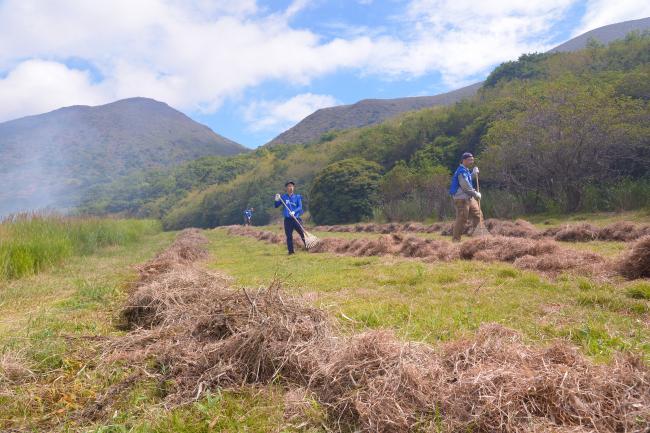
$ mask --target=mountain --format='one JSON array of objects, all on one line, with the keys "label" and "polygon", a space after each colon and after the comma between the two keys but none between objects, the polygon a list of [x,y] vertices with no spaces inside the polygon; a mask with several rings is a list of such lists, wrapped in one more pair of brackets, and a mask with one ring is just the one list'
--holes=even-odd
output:
[{"label": "mountain", "polygon": [[[311,114],[294,126],[271,140],[267,145],[308,143],[318,141],[326,132],[376,124],[402,113],[440,105],[444,106],[453,104],[463,99],[473,96],[482,86],[480,82],[447,93],[431,96],[389,99],[365,99],[354,104],[331,107],[320,109]],[[572,52],[585,48],[588,42],[592,38],[601,43],[606,44],[615,40],[623,38],[632,31],[644,31],[650,29],[650,18],[644,18],[605,26],[592,30],[574,38],[550,50],[549,52]]]},{"label": "mountain", "polygon": [[585,48],[591,38],[603,44],[607,44],[615,40],[621,39],[631,32],[636,31],[644,31],[650,29],[650,17],[641,19],[634,20],[608,25],[591,30],[572,39],[548,51],[551,52],[573,52]]},{"label": "mountain", "polygon": [[138,171],[167,167],[209,155],[233,155],[247,151],[244,147],[215,133],[207,127],[196,122],[164,103],[145,98],[131,98],[100,106],[75,106],[63,108],[47,113],[0,123],[0,216],[22,210],[48,207],[67,208],[76,205],[78,198],[92,187]]},{"label": "mountain", "polygon": [[292,144],[313,142],[329,131],[346,129],[365,126],[380,123],[388,118],[410,111],[426,108],[437,105],[449,105],[471,96],[481,87],[482,83],[477,83],[446,93],[433,96],[411,97],[388,99],[365,99],[354,104],[331,107],[320,109],[310,115],[293,127],[274,138],[268,145],[281,144]]}]

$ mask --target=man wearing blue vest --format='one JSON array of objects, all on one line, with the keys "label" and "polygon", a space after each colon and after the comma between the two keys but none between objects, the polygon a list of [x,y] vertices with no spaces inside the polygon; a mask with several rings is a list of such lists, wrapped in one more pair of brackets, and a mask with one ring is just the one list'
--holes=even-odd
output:
[{"label": "man wearing blue vest", "polygon": [[293,231],[296,230],[305,244],[305,238],[304,233],[301,227],[302,223],[300,217],[303,213],[302,198],[300,194],[295,194],[295,183],[292,181],[288,181],[285,185],[287,193],[283,194],[276,194],[275,199],[275,208],[282,206],[284,219],[284,227],[288,251],[289,255],[294,254],[293,235]]},{"label": "man wearing blue vest", "polygon": [[471,220],[471,228],[470,233],[475,229],[481,220],[481,213],[478,201],[481,199],[481,194],[475,189],[473,178],[475,179],[479,172],[478,167],[471,169],[474,164],[474,157],[470,152],[464,152],[459,166],[453,175],[449,192],[453,199],[456,211],[456,218],[453,230],[453,242],[459,242],[462,235],[465,231],[468,220]]},{"label": "man wearing blue vest", "polygon": [[244,212],[244,224],[248,226],[252,225],[252,217],[254,209],[252,208],[247,208]]}]

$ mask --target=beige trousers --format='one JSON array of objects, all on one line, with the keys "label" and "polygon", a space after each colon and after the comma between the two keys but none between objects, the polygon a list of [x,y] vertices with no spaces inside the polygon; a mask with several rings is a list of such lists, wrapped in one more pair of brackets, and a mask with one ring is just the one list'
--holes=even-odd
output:
[{"label": "beige trousers", "polygon": [[456,218],[453,230],[453,241],[460,241],[462,235],[465,231],[467,227],[468,219],[471,225],[470,232],[472,232],[480,222],[481,218],[481,213],[477,199],[471,198],[467,200],[463,199],[457,200],[459,199],[454,200],[454,203],[456,211]]}]

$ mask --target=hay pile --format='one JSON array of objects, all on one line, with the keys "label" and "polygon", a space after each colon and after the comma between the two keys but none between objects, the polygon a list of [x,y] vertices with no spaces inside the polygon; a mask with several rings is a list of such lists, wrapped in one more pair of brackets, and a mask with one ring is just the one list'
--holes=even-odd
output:
[{"label": "hay pile", "polygon": [[[284,384],[292,395],[314,397],[326,411],[329,427],[335,430],[396,433],[442,428],[446,431],[507,432],[535,431],[562,432],[596,429],[602,432],[642,432],[650,422],[650,371],[637,358],[619,358],[611,365],[594,365],[573,349],[561,344],[542,349],[532,348],[523,343],[520,335],[499,325],[484,325],[474,338],[445,344],[438,350],[423,344],[401,342],[390,332],[372,331],[350,336],[341,336],[323,312],[283,293],[278,284],[255,292],[231,289],[223,278],[193,267],[191,262],[183,261],[167,270],[143,280],[130,297],[123,312],[132,332],[109,345],[108,360],[127,360],[167,385],[166,402],[173,405],[191,402],[215,387],[235,388],[272,382]],[[124,387],[118,384],[105,394],[113,397],[130,386],[134,379],[129,376]]]},{"label": "hay pile", "polygon": [[314,227],[314,231],[329,232],[340,232],[349,233],[358,232],[377,233],[388,234],[400,232],[425,233],[432,233],[439,232],[449,226],[449,223],[435,223],[430,225],[426,225],[418,222],[410,222],[406,223],[390,223],[384,224],[366,223],[362,223],[351,225],[342,225],[318,226]]},{"label": "hay pile", "polygon": [[[458,247],[446,241],[419,238],[398,233],[369,239],[352,239],[324,238],[316,247],[309,249],[310,253],[320,253],[327,252],[337,254],[363,257],[368,256],[379,256],[388,255],[406,257],[415,257],[430,260],[442,260],[446,261],[458,258]],[[281,244],[285,242],[284,236],[269,232],[241,226],[232,226],[228,228],[228,234],[250,237],[270,243]],[[304,249],[303,244],[294,237],[297,248]]]},{"label": "hay pile", "polygon": [[[524,219],[518,219],[514,221],[495,219],[485,219],[485,225],[491,235],[537,239],[548,237],[558,241],[579,242],[586,242],[595,240],[610,241],[620,241],[629,242],[650,234],[650,224],[643,225],[625,221],[617,222],[601,227],[586,223],[567,224],[542,230],[537,229],[534,225]],[[381,224],[367,223],[351,225],[315,226],[314,231],[331,232],[364,232],[388,234],[402,232],[425,233],[439,233],[450,237],[453,230],[453,223],[436,223],[429,225],[416,222],[396,223]]]},{"label": "hay pile", "polygon": [[611,265],[604,257],[594,253],[563,248],[554,241],[494,236],[471,239],[462,243],[460,247],[460,257],[467,260],[496,261],[512,262],[518,268],[538,271],[553,275],[563,271],[570,270],[587,274],[606,274],[610,272]]},{"label": "hay pile", "polygon": [[[152,279],[150,274],[132,294],[123,312],[133,333],[112,347],[112,357],[142,363],[155,375],[174,384],[167,399],[175,404],[190,401],[206,390],[217,386],[234,387],[280,380],[288,386],[308,390],[326,409],[331,423],[337,427],[354,426],[364,431],[401,432],[434,422],[435,414],[442,414],[443,422],[451,432],[473,428],[477,431],[516,431],[533,426],[556,431],[565,426],[606,427],[608,431],[632,430],[648,417],[640,411],[647,406],[647,370],[634,362],[619,361],[612,367],[595,367],[568,349],[554,348],[539,353],[522,345],[517,334],[497,326],[484,328],[475,339],[446,345],[440,355],[427,346],[399,342],[388,332],[371,332],[347,338],[337,336],[324,313],[283,294],[275,284],[268,290],[251,293],[229,289],[225,281],[182,262]],[[153,356],[155,363],[145,362]]]},{"label": "hay pile", "polygon": [[541,237],[541,231],[537,229],[534,225],[529,222],[522,219],[518,219],[514,221],[494,219],[485,219],[485,225],[491,235],[528,238],[535,239]]},{"label": "hay pile", "polygon": [[650,235],[649,235],[642,238],[633,245],[630,250],[621,257],[617,263],[617,269],[623,276],[629,279],[646,278],[650,277]]},{"label": "hay pile", "polygon": [[[446,241],[427,239],[397,233],[370,239],[348,239],[326,238],[316,247],[309,251],[313,253],[327,252],[336,254],[356,256],[383,256],[388,255],[409,258],[419,258],[425,261],[448,261],[458,259],[482,261],[486,262],[503,261],[513,263],[517,268],[533,270],[554,276],[563,271],[574,271],[579,273],[605,276],[610,274],[615,267],[604,257],[594,253],[564,248],[555,241],[546,239],[531,239],[500,236],[473,238],[463,242],[460,246]],[[284,238],[279,235],[246,227],[235,226],[228,229],[228,234],[252,237],[272,243],[284,243]],[[301,243],[296,241],[298,246],[302,247]]]},{"label": "hay pile", "polygon": [[627,242],[636,240],[644,236],[650,235],[650,225],[639,225],[631,222],[621,221],[600,227],[587,223],[569,224],[551,228],[545,230],[542,235],[546,237],[551,237],[559,241],[583,242],[596,240],[607,241],[620,241]]}]

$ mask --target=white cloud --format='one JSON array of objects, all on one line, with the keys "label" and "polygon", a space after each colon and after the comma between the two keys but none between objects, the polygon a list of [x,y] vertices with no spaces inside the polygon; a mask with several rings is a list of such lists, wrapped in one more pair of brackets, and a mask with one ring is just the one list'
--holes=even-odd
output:
[{"label": "white cloud", "polygon": [[9,119],[31,114],[49,111],[67,105],[72,101],[76,104],[92,105],[107,102],[107,97],[103,88],[92,83],[89,74],[83,71],[71,69],[59,63],[55,62],[36,60],[29,60],[19,64],[4,78],[0,80],[0,112],[0,119]]},{"label": "white cloud", "polygon": [[650,17],[650,2],[643,0],[618,0],[614,2],[610,0],[588,0],[586,7],[586,11],[581,21],[581,26],[574,32],[574,36],[602,26],[619,22]]},{"label": "white cloud", "polygon": [[[253,0],[114,0],[110,1],[60,0],[46,2],[34,0],[0,0],[0,73],[7,76],[1,82],[0,121],[58,106],[111,100],[135,96],[153,97],[190,112],[214,113],[226,99],[240,97],[246,90],[272,80],[294,85],[305,85],[315,78],[344,69],[391,79],[407,79],[439,70],[448,88],[482,77],[498,62],[517,58],[521,53],[547,49],[553,26],[577,0],[504,0],[488,2],[469,0],[410,0],[392,28],[382,34],[383,28],[359,28],[355,31],[341,31],[338,38],[326,39],[310,30],[294,28],[292,21],[304,8],[318,7],[306,0],[294,0],[282,11],[272,11]],[[629,0],[623,0],[614,6],[603,0],[590,0],[583,25],[598,25],[640,14],[650,15],[649,6]],[[269,107],[252,117],[258,128],[281,123],[291,115],[278,113],[266,116],[261,113],[273,111]],[[64,62],[73,58],[84,59],[100,77],[66,67]],[[293,103],[298,104],[302,95],[298,95]]]},{"label": "white cloud", "polygon": [[405,15],[401,17],[405,28],[410,29],[403,38],[402,56],[392,56],[384,62],[378,64],[374,67],[395,74],[421,75],[434,70],[439,71],[449,86],[459,85],[486,73],[495,65],[503,61],[517,58],[522,53],[548,49],[549,30],[576,0],[506,0],[486,2],[478,2],[471,0],[411,0]]},{"label": "white cloud", "polygon": [[295,96],[287,100],[271,100],[257,101],[250,104],[244,111],[244,116],[250,124],[253,131],[275,130],[288,127],[301,120],[318,109],[335,105],[339,102],[332,96],[308,93],[304,93]]},{"label": "white cloud", "polygon": [[[212,4],[204,0],[189,2],[154,0],[95,2],[68,0],[41,2],[25,0],[7,0],[0,3],[0,70],[12,75],[22,59],[49,59],[61,63],[70,58],[81,58],[93,65],[101,74],[101,85],[107,98],[115,99],[136,96],[145,96],[162,100],[178,108],[193,111],[214,112],[226,98],[239,95],[246,89],[268,80],[279,80],[294,84],[307,84],[314,78],[338,69],[363,65],[378,45],[368,37],[323,41],[311,31],[292,29],[289,18],[308,5],[306,1],[295,1],[282,13],[261,14],[255,3],[248,0],[240,9],[228,9],[226,0]],[[82,102],[78,92],[72,92],[66,100],[68,105]],[[17,105],[17,94],[8,94],[2,105]],[[55,86],[51,81],[45,81],[40,86]],[[200,13],[208,7],[213,15]],[[11,117],[6,111],[0,121]]]}]

